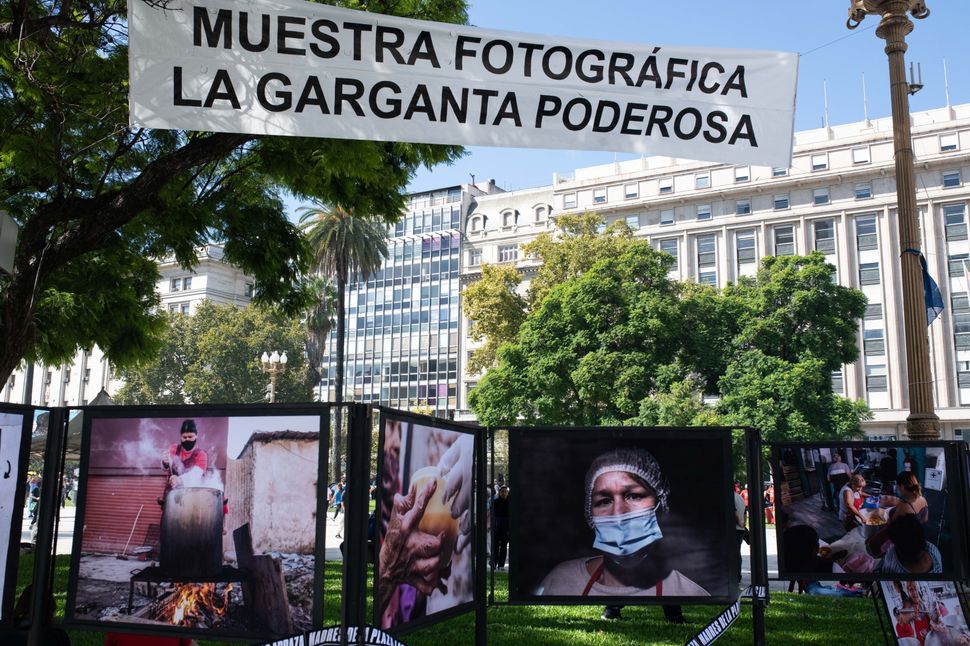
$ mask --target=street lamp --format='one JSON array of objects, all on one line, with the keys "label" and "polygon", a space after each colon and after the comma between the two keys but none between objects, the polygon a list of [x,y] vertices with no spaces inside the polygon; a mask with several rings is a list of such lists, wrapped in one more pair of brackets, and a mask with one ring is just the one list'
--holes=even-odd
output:
[{"label": "street lamp", "polygon": [[275,403],[275,397],[276,379],[277,375],[286,371],[287,357],[285,351],[281,354],[274,350],[270,356],[264,351],[260,358],[262,372],[270,374],[270,403]]},{"label": "street lamp", "polygon": [[889,63],[894,139],[898,226],[899,230],[905,341],[910,413],[907,419],[907,434],[911,440],[939,439],[939,419],[934,410],[932,375],[930,366],[919,232],[916,214],[916,191],[908,96],[913,90],[906,78],[904,55],[907,49],[905,38],[915,28],[908,15],[920,20],[931,14],[923,0],[850,0],[847,27],[854,30],[869,14],[882,16],[875,34],[885,40]]}]

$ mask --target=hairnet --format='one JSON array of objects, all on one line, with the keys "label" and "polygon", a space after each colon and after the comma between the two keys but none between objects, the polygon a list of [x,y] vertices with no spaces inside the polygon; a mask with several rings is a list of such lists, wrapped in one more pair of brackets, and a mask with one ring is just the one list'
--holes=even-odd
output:
[{"label": "hairnet", "polygon": [[666,511],[669,492],[669,485],[663,478],[659,465],[654,457],[646,450],[635,448],[617,448],[609,451],[597,457],[591,464],[586,474],[585,487],[585,515],[588,524],[592,527],[591,513],[593,485],[598,477],[607,472],[620,471],[629,473],[638,477],[653,491],[657,499],[656,512]]}]

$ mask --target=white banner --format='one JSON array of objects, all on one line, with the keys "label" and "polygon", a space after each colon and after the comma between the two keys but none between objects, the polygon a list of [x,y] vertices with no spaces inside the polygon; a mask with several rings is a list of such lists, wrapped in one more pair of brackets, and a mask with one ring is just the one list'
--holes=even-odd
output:
[{"label": "white banner", "polygon": [[548,37],[397,18],[293,0],[170,0],[166,3],[129,0],[130,116],[132,126],[262,134],[473,145],[624,151],[729,163],[789,166],[792,146],[797,54],[787,53],[639,45]]}]

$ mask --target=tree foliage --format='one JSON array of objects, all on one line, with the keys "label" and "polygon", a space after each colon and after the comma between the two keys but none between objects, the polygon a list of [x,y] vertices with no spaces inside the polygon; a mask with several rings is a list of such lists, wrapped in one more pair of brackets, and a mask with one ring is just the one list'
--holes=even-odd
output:
[{"label": "tree foliage", "polygon": [[[578,237],[542,240],[543,254],[556,260],[540,300],[533,304],[513,340],[497,349],[498,361],[470,395],[470,404],[482,423],[491,425],[536,424],[750,425],[760,429],[767,440],[856,436],[869,410],[863,402],[849,402],[831,392],[831,372],[857,359],[856,328],[866,306],[862,292],[834,284],[831,267],[820,253],[804,257],[764,258],[757,275],[721,290],[695,283],[672,281],[667,277],[673,258],[626,234],[604,233],[598,242],[588,223]],[[705,395],[717,399],[716,405],[705,405]]]},{"label": "tree foliage", "polygon": [[482,372],[495,364],[498,347],[503,343],[514,339],[526,314],[526,301],[516,290],[523,278],[511,265],[495,265],[483,264],[481,268],[481,278],[466,289],[463,294],[463,312],[470,322],[469,336],[472,341],[484,343],[472,353],[466,367],[468,373],[473,374]]},{"label": "tree foliage", "polygon": [[[4,380],[23,358],[54,363],[71,360],[77,348],[99,345],[115,365],[124,366],[146,360],[158,350],[163,324],[154,312],[156,271],[151,260],[173,255],[186,269],[196,263],[195,248],[209,241],[224,243],[226,259],[256,277],[256,302],[273,303],[292,314],[308,306],[310,295],[301,285],[311,260],[310,250],[297,228],[288,221],[279,195],[284,188],[301,199],[313,199],[387,219],[397,219],[403,206],[403,190],[416,168],[456,159],[462,149],[450,146],[135,129],[128,127],[126,3],[115,0],[0,0],[0,205],[22,227],[12,275],[0,277],[0,380]],[[448,22],[467,21],[465,0],[401,0],[393,3],[346,1],[343,6]]]},{"label": "tree foliage", "polygon": [[232,305],[219,305],[205,300],[191,316],[178,313],[162,315],[169,324],[163,338],[162,349],[155,362],[123,372],[124,383],[115,400],[121,404],[250,403],[266,401],[268,377],[260,368],[260,354],[269,351],[286,352],[288,360],[286,371],[277,375],[276,402],[304,402],[312,400],[312,386],[303,354],[304,330],[299,318],[285,316],[271,309],[257,306],[240,309]]}]

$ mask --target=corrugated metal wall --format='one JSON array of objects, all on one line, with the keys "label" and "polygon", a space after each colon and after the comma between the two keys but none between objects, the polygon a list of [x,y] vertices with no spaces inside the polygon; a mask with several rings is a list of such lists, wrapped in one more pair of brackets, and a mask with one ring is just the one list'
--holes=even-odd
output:
[{"label": "corrugated metal wall", "polygon": [[128,551],[145,544],[145,537],[149,535],[150,524],[156,526],[151,533],[153,547],[158,550],[158,527],[161,517],[161,508],[156,501],[164,492],[166,478],[162,476],[91,475],[88,479],[85,500],[82,552],[97,553],[122,553],[141,505],[145,505],[135,527]]}]

